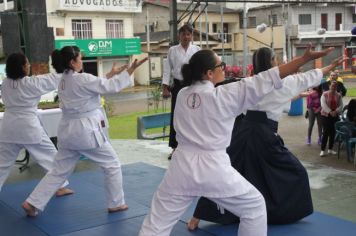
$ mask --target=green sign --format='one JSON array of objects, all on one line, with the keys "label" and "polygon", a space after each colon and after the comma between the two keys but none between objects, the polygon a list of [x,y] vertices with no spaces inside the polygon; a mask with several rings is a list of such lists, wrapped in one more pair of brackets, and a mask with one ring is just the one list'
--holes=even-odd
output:
[{"label": "green sign", "polygon": [[84,39],[62,40],[55,40],[55,48],[60,49],[65,46],[78,46],[83,54],[87,57],[94,57],[117,56],[124,56],[137,54],[141,54],[141,43],[140,38],[121,38],[119,39]]}]

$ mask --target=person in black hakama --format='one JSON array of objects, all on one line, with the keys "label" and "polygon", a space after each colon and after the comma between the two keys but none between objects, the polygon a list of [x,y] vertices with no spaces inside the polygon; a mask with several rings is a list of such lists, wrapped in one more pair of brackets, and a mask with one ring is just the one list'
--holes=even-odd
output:
[{"label": "person in black hakama", "polygon": [[[252,109],[247,111],[245,117],[237,117],[232,134],[230,146],[227,149],[233,167],[252,184],[258,189],[265,198],[267,210],[267,219],[269,224],[283,224],[292,223],[301,219],[309,215],[313,212],[313,206],[310,191],[308,176],[306,170],[296,157],[284,146],[283,140],[278,134],[278,122],[284,110],[290,107],[290,101],[300,93],[308,88],[317,86],[321,83],[322,77],[343,60],[342,58],[338,58],[330,65],[321,69],[312,70],[308,72],[286,77],[283,82],[283,89],[273,91]],[[225,210],[207,198],[201,197],[198,202],[193,217],[188,223],[188,229],[193,230],[198,226],[200,219],[221,224],[231,224],[239,221],[238,217]],[[268,48],[261,48],[253,54],[254,73],[256,74],[269,69],[277,64],[272,51]]]}]

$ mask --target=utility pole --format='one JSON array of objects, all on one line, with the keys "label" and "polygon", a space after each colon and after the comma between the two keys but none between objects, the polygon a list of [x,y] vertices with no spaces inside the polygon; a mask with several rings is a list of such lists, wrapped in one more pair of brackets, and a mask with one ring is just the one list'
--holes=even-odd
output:
[{"label": "utility pole", "polygon": [[148,11],[149,4],[146,4],[146,35],[147,53],[151,52],[150,51],[150,30],[149,15],[149,9]]},{"label": "utility pole", "polygon": [[221,3],[220,7],[221,21],[221,31],[222,47],[222,61],[224,61],[224,46],[225,38],[224,25],[223,10],[223,6]]},{"label": "utility pole", "polygon": [[171,0],[170,3],[170,23],[169,21],[170,27],[170,44],[172,45],[176,45],[178,44],[177,31],[177,0]]},{"label": "utility pole", "polygon": [[24,0],[17,0],[15,3],[15,9],[17,10],[18,14],[19,27],[20,37],[20,48],[26,56],[31,64],[32,61],[31,55],[30,52],[30,42],[29,38],[28,21],[28,13],[24,6]]},{"label": "utility pole", "polygon": [[247,7],[246,2],[244,2],[243,19],[243,53],[243,75],[246,76],[247,62]]}]

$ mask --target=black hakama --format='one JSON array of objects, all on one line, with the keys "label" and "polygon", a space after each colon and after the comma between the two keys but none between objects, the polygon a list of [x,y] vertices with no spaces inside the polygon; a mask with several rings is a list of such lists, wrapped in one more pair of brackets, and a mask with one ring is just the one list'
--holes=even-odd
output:
[{"label": "black hakama", "polygon": [[[233,167],[262,193],[265,199],[267,209],[268,223],[273,224],[285,224],[295,222],[309,215],[313,212],[313,208],[307,172],[300,162],[284,145],[282,138],[277,134],[278,122],[268,119],[265,112],[255,111],[248,111],[244,118],[235,123],[230,146],[227,150]],[[204,220],[224,224],[228,224],[238,222],[238,217],[225,210],[224,215],[216,204],[205,198],[200,198],[194,213],[194,217]]]}]

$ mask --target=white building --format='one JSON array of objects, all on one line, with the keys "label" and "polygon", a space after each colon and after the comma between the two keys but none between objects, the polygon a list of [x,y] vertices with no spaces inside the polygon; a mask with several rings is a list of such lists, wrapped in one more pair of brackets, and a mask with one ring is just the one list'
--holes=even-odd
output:
[{"label": "white building", "polygon": [[[133,37],[133,13],[138,13],[142,11],[142,2],[139,0],[92,0],[46,0],[46,5],[48,26],[53,28],[53,33],[55,37],[55,47],[60,48],[66,45],[75,45],[79,46],[85,57],[83,61],[84,63],[84,71],[95,75],[104,76],[111,68],[114,61],[120,64],[127,64],[131,62],[134,57],[141,57],[141,52],[140,39]],[[136,81],[140,83],[146,83],[147,78],[143,78],[139,76],[142,81]],[[140,75],[149,74],[138,71]]]}]

